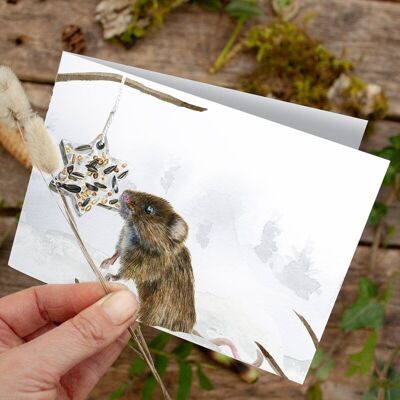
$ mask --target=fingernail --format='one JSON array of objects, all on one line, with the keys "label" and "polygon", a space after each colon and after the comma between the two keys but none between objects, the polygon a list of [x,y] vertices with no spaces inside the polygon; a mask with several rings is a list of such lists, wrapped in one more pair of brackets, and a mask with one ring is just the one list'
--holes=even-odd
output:
[{"label": "fingernail", "polygon": [[129,290],[129,289],[126,285],[119,283],[109,283],[107,284],[108,288],[112,291],[123,290]]},{"label": "fingernail", "polygon": [[101,306],[105,312],[110,318],[115,325],[120,325],[132,318],[136,315],[137,309],[137,302],[135,297],[133,293],[128,290],[119,290],[115,292],[110,294],[103,299],[105,300],[101,302]]}]

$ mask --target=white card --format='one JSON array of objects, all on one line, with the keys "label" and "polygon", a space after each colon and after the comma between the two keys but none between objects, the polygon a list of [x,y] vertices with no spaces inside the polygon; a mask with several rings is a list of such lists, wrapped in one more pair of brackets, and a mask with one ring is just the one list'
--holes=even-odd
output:
[{"label": "white card", "polygon": [[299,105],[270,98],[255,95],[173,76],[115,63],[84,56],[79,57],[94,61],[121,71],[188,93],[225,105],[232,108],[312,134],[350,147],[359,148],[368,121],[361,119]]},{"label": "white card", "polygon": [[[117,82],[106,80],[81,80],[82,73],[122,74],[120,70],[82,57],[64,53],[59,69],[59,78],[68,77],[56,83],[45,123],[57,142],[73,143],[72,150],[90,143],[102,132],[111,111],[117,103],[107,134],[110,156],[127,162],[129,174],[120,179],[123,162],[113,161],[121,171],[105,176],[104,167],[97,165],[99,178],[88,172],[91,185],[97,180],[111,186],[110,199],[118,199],[125,219],[113,210],[96,205],[100,197],[107,202],[107,192],[95,191],[88,194],[90,209],[71,193],[70,204],[84,211],[75,215],[79,231],[97,265],[114,254],[120,233],[124,226],[135,227],[137,236],[125,235],[117,247],[122,255],[106,273],[116,276],[127,270],[132,278],[122,280],[137,293],[142,305],[151,300],[138,288],[137,265],[130,261],[131,251],[171,260],[172,265],[161,264],[155,277],[149,272],[148,279],[158,280],[151,293],[166,300],[165,281],[174,285],[174,293],[193,294],[195,321],[188,321],[188,312],[173,316],[191,328],[174,334],[250,363],[260,359],[259,343],[269,352],[284,375],[295,382],[303,382],[315,351],[313,340],[298,315],[305,317],[319,341],[359,240],[388,165],[388,161],[354,149],[361,139],[365,122],[359,120],[247,95],[243,98],[268,106],[273,119],[282,119],[282,111],[292,108],[293,114],[286,125],[300,121],[312,128],[313,116],[319,120],[315,125],[329,127],[328,140],[316,136],[315,128],[305,132],[220,104],[229,100],[224,91],[213,89],[211,96],[218,103],[170,87],[183,82],[171,77],[169,87],[123,71],[125,77],[174,98],[205,109],[201,112],[176,105]],[[11,266],[42,281],[52,283],[72,283],[76,277],[82,281],[95,279],[57,205],[58,194],[50,191],[37,171],[33,170],[10,259]],[[185,286],[178,275],[173,280],[165,271],[174,271],[182,251],[190,253],[191,262],[182,267],[186,274],[189,267],[193,274],[194,286]],[[93,155],[89,150],[70,170],[85,172],[86,158]],[[172,313],[178,308],[173,296],[162,304]],[[264,357],[260,368],[277,373],[276,367]],[[335,132],[335,127],[352,133],[350,141]],[[202,84],[185,82],[193,90],[202,90]],[[174,211],[163,209],[165,199],[170,203]],[[188,235],[185,239],[185,227],[177,215],[187,223]],[[248,109],[247,104],[238,104],[237,108]],[[146,198],[136,192],[150,193]]]}]

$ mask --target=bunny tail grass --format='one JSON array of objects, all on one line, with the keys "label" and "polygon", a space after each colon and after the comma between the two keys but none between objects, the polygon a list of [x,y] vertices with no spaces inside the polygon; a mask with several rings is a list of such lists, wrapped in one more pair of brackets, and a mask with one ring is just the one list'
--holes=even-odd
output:
[{"label": "bunny tail grass", "polygon": [[25,142],[23,138],[19,133],[17,129],[13,129],[3,123],[0,122],[0,145],[14,158],[22,164],[25,168],[29,170],[32,166],[28,152],[26,148]]},{"label": "bunny tail grass", "polygon": [[59,168],[60,160],[56,146],[52,138],[46,128],[43,119],[36,115],[35,115],[26,120],[22,130],[28,152],[30,156],[32,164],[41,171],[50,174],[55,174]]},{"label": "bunny tail grass", "polygon": [[[57,149],[50,135],[45,126],[43,119],[39,116],[34,114],[21,84],[16,76],[8,67],[0,66],[0,121],[10,128],[17,128],[21,134],[32,163],[39,171],[48,188],[48,185],[44,177],[43,172],[54,176],[58,170],[60,162]],[[81,237],[65,195],[57,189],[62,201],[62,207],[57,203],[60,210],[67,221],[72,231],[78,242],[80,248],[90,267],[97,277],[104,288],[105,293],[110,293],[110,289],[107,282],[97,267],[90,255]],[[129,328],[132,337],[135,341],[139,349],[141,355],[161,388],[165,399],[170,400],[171,398],[156,368],[152,359],[147,345],[141,333],[140,328],[135,329]]]},{"label": "bunny tail grass", "polygon": [[56,173],[60,164],[60,160],[57,149],[50,135],[47,130],[41,117],[33,113],[30,103],[20,82],[17,77],[11,69],[4,66],[0,66],[0,121],[10,128],[17,128],[21,133],[25,143],[31,162],[36,168],[45,173],[52,174]]},{"label": "bunny tail grass", "polygon": [[22,125],[32,114],[31,106],[23,88],[20,82],[12,70],[5,66],[0,66],[0,121],[1,121],[11,128],[16,128],[18,123]]}]

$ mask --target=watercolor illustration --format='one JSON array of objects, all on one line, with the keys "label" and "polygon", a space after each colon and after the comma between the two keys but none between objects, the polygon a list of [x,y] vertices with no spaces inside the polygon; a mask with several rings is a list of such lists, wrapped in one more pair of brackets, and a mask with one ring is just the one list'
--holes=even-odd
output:
[{"label": "watercolor illustration", "polygon": [[[94,280],[81,251],[83,246],[106,280],[125,283],[139,297],[139,321],[297,382],[303,382],[334,304],[387,166],[386,162],[369,155],[276,123],[173,89],[71,54],[64,54],[60,66],[45,124],[60,146],[61,161],[57,174],[45,179],[33,170],[10,259],[10,265],[45,282],[57,283]],[[60,210],[61,201],[70,222],[69,226]],[[71,226],[79,234],[80,244],[71,232]],[[343,231],[343,220],[349,228]]]},{"label": "watercolor illustration", "polygon": [[121,206],[120,213],[125,222],[120,234],[115,254],[101,263],[101,268],[107,268],[120,258],[120,268],[117,274],[107,274],[106,279],[111,280],[132,279],[137,288],[140,302],[139,320],[149,325],[158,326],[174,331],[192,333],[196,318],[194,299],[194,279],[189,250],[185,245],[185,241],[188,235],[188,225],[174,210],[170,204],[164,199],[150,194],[129,190],[122,193],[120,202]]}]

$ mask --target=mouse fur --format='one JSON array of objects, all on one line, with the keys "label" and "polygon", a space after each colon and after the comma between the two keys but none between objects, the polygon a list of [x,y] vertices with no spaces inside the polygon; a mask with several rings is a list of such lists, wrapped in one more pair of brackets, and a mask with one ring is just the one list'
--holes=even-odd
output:
[{"label": "mouse fur", "polygon": [[107,280],[133,280],[137,288],[140,306],[138,319],[145,324],[162,327],[175,331],[191,333],[196,320],[194,296],[194,279],[189,250],[185,245],[185,241],[188,235],[188,225],[181,216],[176,213],[170,203],[166,200],[148,193],[127,190],[122,193],[120,200],[120,214],[125,222],[120,234],[114,255],[102,263],[103,268],[110,267],[120,256],[120,269],[116,275],[107,274]]}]

